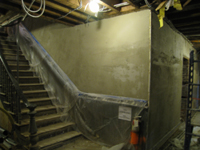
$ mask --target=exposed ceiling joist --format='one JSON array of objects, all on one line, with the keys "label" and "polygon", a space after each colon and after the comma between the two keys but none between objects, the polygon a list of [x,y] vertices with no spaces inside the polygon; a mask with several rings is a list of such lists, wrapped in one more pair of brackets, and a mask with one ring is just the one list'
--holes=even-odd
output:
[{"label": "exposed ceiling joist", "polygon": [[[75,0],[66,0],[68,1],[60,0],[52,0],[53,3],[60,5],[64,7],[66,7],[66,6],[72,10],[77,8],[78,6],[79,8],[80,3],[79,5],[79,1]],[[96,18],[98,17],[94,15],[96,14],[94,13],[90,11],[89,12],[87,8],[85,11],[86,4],[87,6],[87,1],[82,0],[82,8],[77,10],[78,11],[82,12],[84,14],[89,15],[95,18]]]},{"label": "exposed ceiling joist", "polygon": [[[84,23],[84,22],[79,21],[73,18],[74,17],[69,17],[67,16],[63,18],[67,23],[69,25],[74,25]],[[58,18],[61,16],[60,14],[50,10],[46,9],[45,8],[45,13],[48,14],[52,15]],[[19,1],[12,1],[16,4],[21,5],[21,2]],[[33,5],[32,8],[34,9],[38,9],[39,7],[40,6]],[[31,3],[25,2],[25,3],[28,7],[30,4]],[[59,21],[61,21],[60,19]]]},{"label": "exposed ceiling joist", "polygon": [[[114,5],[116,3],[113,3],[117,1],[115,0],[116,1],[105,0],[101,0],[98,2],[101,6],[102,5],[108,8],[117,13],[120,13],[120,8],[115,8]],[[119,4],[119,1],[117,0],[118,2]]]},{"label": "exposed ceiling joist", "polygon": [[135,3],[130,0],[124,0],[127,2],[131,5],[137,9],[139,9],[139,6]]},{"label": "exposed ceiling joist", "polygon": [[200,43],[200,40],[191,40],[192,43]]}]

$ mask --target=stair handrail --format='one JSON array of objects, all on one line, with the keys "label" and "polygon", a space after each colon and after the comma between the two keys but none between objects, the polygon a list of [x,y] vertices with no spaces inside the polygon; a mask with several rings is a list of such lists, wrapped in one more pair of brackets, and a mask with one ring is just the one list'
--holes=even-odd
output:
[{"label": "stair handrail", "polygon": [[30,135],[30,145],[31,143],[30,149],[32,149],[37,150],[38,148],[36,144],[37,144],[38,140],[37,132],[37,128],[35,120],[35,116],[36,112],[35,109],[37,106],[36,104],[32,104],[28,102],[27,98],[24,96],[23,92],[20,87],[18,82],[15,78],[5,59],[3,55],[2,54],[1,49],[0,52],[0,59],[8,75],[14,86],[16,91],[19,96],[19,100],[18,102],[20,106],[20,99],[22,100],[25,105],[29,110],[29,113],[28,113],[30,117],[29,131]]},{"label": "stair handrail", "polygon": [[5,69],[8,74],[8,75],[10,78],[15,88],[21,99],[27,108],[34,108],[35,110],[36,105],[34,104],[29,103],[25,96],[24,96],[23,92],[20,87],[12,72],[9,67],[3,55],[2,54],[1,50],[0,53],[0,59]]}]

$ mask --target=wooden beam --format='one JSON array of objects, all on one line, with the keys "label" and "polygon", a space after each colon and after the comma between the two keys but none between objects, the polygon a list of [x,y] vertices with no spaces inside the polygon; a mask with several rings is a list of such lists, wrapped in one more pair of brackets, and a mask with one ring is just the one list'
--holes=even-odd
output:
[{"label": "wooden beam", "polygon": [[123,0],[127,2],[134,7],[136,8],[134,9],[139,9],[139,6],[135,3],[130,0]]},{"label": "wooden beam", "polygon": [[190,22],[186,21],[183,23],[177,23],[175,24],[174,22],[174,26],[178,28],[181,27],[185,27],[193,25],[197,25],[200,24],[200,21],[196,21]]},{"label": "wooden beam", "polygon": [[167,11],[166,14],[167,15],[172,15],[172,14],[180,12],[181,14],[181,12],[185,12],[197,9],[197,10],[200,9],[200,3],[197,4],[189,5],[183,8],[184,9],[180,11],[176,10]]},{"label": "wooden beam", "polygon": [[114,1],[106,0],[101,0],[98,2],[101,6],[102,5],[108,8],[117,13],[120,13],[120,8],[116,8],[112,6],[115,5],[111,3]]},{"label": "wooden beam", "polygon": [[200,43],[200,40],[191,40],[192,43]]},{"label": "wooden beam", "polygon": [[[67,8],[69,7],[64,7],[55,3],[52,2],[52,0],[46,0],[45,2],[47,7],[54,9],[63,13],[63,14],[67,14],[68,12],[72,10],[73,9]],[[80,19],[81,20],[85,20],[83,21],[87,20],[87,18],[88,16],[83,14],[83,13],[75,11],[74,11],[68,15],[74,18]],[[40,3],[40,0],[35,0],[35,2]],[[92,18],[88,21],[94,21],[94,19]],[[26,2],[28,1],[26,0],[25,0]],[[17,0],[20,1],[22,0]]]},{"label": "wooden beam", "polygon": [[[4,3],[0,2],[0,6],[3,7],[9,8],[9,10],[12,10],[19,13],[25,14],[23,10],[21,8],[21,10],[14,6],[11,6]],[[49,21],[54,22],[55,22],[55,21],[56,20],[48,16],[42,15],[41,18],[43,18]],[[58,20],[56,21],[57,22],[70,26],[68,25],[72,26],[73,25],[66,22]],[[12,2],[13,4],[17,4],[15,2],[17,1],[10,0],[6,0]]]},{"label": "wooden beam", "polygon": [[2,8],[13,11],[18,12],[23,12],[21,11],[20,10],[20,9],[7,4],[6,4],[1,1],[0,2],[0,8]]},{"label": "wooden beam", "polygon": [[183,7],[187,6],[192,0],[187,0],[183,5]]},{"label": "wooden beam", "polygon": [[[73,9],[77,8],[80,4],[79,4],[78,0],[66,0],[68,1],[60,0],[52,0],[53,2],[64,6],[67,7],[69,7]],[[86,4],[87,6],[88,1],[86,1],[82,0],[82,8],[78,10],[75,11],[78,11],[84,14],[89,15],[97,19],[95,20],[98,20],[98,17],[95,16],[95,13],[94,13],[90,11],[89,12],[87,8],[85,11]]]},{"label": "wooden beam", "polygon": [[182,32],[183,34],[188,35],[200,34],[200,30],[190,30],[192,31],[189,31],[185,32],[187,31]]},{"label": "wooden beam", "polygon": [[182,13],[181,15],[181,13],[176,15],[175,13],[172,17],[167,17],[171,20],[178,20],[185,19],[193,17],[199,17],[200,15],[200,11],[199,13],[195,13],[191,14],[187,13],[189,14]]},{"label": "wooden beam", "polygon": [[182,27],[176,28],[180,31],[185,31],[189,30],[200,29],[200,24],[198,25],[190,26],[186,27]]},{"label": "wooden beam", "polygon": [[[68,25],[72,25],[85,23],[80,21],[79,21],[70,17],[67,16],[63,18],[64,21],[65,19],[67,24],[68,22]],[[62,16],[61,14],[57,13],[47,9],[45,9],[45,13],[55,16],[58,18]],[[39,7],[40,6],[32,5],[33,10],[34,9],[38,9]],[[16,4],[17,4],[21,5],[21,1],[12,1]],[[28,7],[30,4],[31,3],[25,2],[25,3]]]}]

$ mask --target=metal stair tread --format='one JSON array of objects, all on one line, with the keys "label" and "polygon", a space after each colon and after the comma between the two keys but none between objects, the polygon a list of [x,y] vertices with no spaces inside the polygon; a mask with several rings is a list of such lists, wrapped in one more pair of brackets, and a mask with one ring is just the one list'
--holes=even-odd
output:
[{"label": "metal stair tread", "polygon": [[68,140],[74,137],[76,137],[82,134],[80,133],[82,132],[73,131],[72,131],[59,135],[46,139],[39,142],[36,144],[41,148],[42,148],[55,144],[63,141]]},{"label": "metal stair tread", "polygon": [[48,92],[47,90],[32,90],[28,91],[23,91],[24,94],[39,93]]},{"label": "metal stair tread", "polygon": [[[57,108],[53,105],[46,105],[44,106],[37,106],[35,110],[36,112],[41,111],[48,110],[55,109]],[[25,109],[21,109],[21,113],[23,114],[24,113],[28,113],[29,111],[29,109],[27,108],[23,108]]]},{"label": "metal stair tread", "polygon": [[[35,119],[36,123],[39,122],[48,120],[53,119],[55,119],[62,116],[61,114],[48,114],[50,115],[36,116]],[[21,124],[18,124],[16,123],[18,126],[30,125],[29,124],[30,119],[23,119],[21,122]]]},{"label": "metal stair tread", "polygon": [[[37,135],[42,134],[46,132],[48,132],[60,129],[73,125],[75,125],[75,123],[73,122],[62,122],[58,123],[50,125],[43,127],[38,128]],[[29,137],[30,132],[29,134],[29,132],[25,132],[21,134],[24,135],[22,136]]]}]

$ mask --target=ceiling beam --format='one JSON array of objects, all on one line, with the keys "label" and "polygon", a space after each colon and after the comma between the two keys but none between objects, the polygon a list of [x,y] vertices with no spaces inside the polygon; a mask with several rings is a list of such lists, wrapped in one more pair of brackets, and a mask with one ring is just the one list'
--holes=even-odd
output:
[{"label": "ceiling beam", "polygon": [[[47,0],[46,1],[46,5],[50,7],[61,11],[65,13],[69,13],[68,12],[72,10],[66,7],[61,6],[52,2],[53,1]],[[78,18],[80,18],[84,20],[87,20],[87,15],[85,15],[79,12],[75,11],[73,11],[70,15],[74,16]],[[91,18],[89,21],[93,21],[95,20]],[[40,0],[35,0],[38,2],[40,2]]]},{"label": "ceiling beam", "polygon": [[191,40],[192,43],[200,43],[200,40]]},{"label": "ceiling beam", "polygon": [[[76,8],[80,5],[78,1],[79,0],[66,0],[68,1],[64,0],[51,0],[55,3],[61,5],[65,7],[70,7],[72,10]],[[86,15],[89,15],[97,19],[98,21],[98,17],[96,16],[94,15],[96,14],[90,11],[89,12],[87,8],[85,11],[86,4],[87,6],[87,1],[82,0],[82,8],[75,11],[80,11],[82,13]]]},{"label": "ceiling beam", "polygon": [[[68,13],[68,12],[72,10],[73,9],[67,8],[69,7],[64,7],[55,3],[52,2],[52,0],[46,0],[45,2],[47,7],[51,8],[63,13],[63,15]],[[77,11],[72,11],[74,12],[71,12],[69,16],[73,17],[71,18],[76,18],[83,21],[83,20],[86,21],[88,16],[87,15]],[[89,21],[96,21],[92,18],[90,18]],[[35,2],[40,3],[40,0],[35,0]],[[27,2],[28,2],[28,0],[24,0]],[[20,1],[22,0],[17,0]],[[35,5],[34,3],[33,5]]]},{"label": "ceiling beam", "polygon": [[[85,23],[80,21],[67,16],[62,19],[68,23],[68,25],[71,25],[80,24]],[[55,18],[58,18],[62,16],[62,15],[53,11],[46,9],[45,8],[45,13],[55,16]],[[33,10],[34,9],[38,9],[39,7],[40,6],[32,5]],[[16,4],[17,4],[21,5],[21,1],[12,1]],[[31,3],[25,2],[25,3],[28,7],[30,4]],[[55,20],[56,22],[56,19]]]},{"label": "ceiling beam", "polygon": [[131,5],[137,9],[139,9],[139,5],[138,5],[130,0],[123,0],[129,3]]},{"label": "ceiling beam", "polygon": [[[11,2],[14,4],[12,6],[4,3],[2,2],[0,2],[0,7],[4,7],[10,10],[14,11],[18,13],[21,13],[25,15],[25,14],[23,10],[16,7],[14,5],[16,1],[8,0],[6,0]],[[49,21],[54,22],[55,22],[55,19],[48,16],[46,16],[46,14],[42,15],[41,18],[43,18]],[[57,20],[57,22],[64,24],[70,26],[68,25],[72,26],[75,24],[68,23],[63,21]]]},{"label": "ceiling beam", "polygon": [[175,24],[174,22],[174,26],[178,28],[181,27],[185,27],[189,26],[196,25],[200,24],[200,21],[196,21],[190,22],[185,21],[184,23],[177,23]]},{"label": "ceiling beam", "polygon": [[195,25],[184,27],[178,27],[177,29],[180,31],[189,30],[196,29],[200,29],[200,24],[196,25]]},{"label": "ceiling beam", "polygon": [[120,13],[120,8],[116,8],[112,5],[115,5],[111,3],[114,1],[106,0],[101,0],[98,2],[101,6],[102,5],[106,7],[117,13]]},{"label": "ceiling beam", "polygon": [[200,30],[189,30],[191,31],[187,31],[181,32],[186,35],[191,35],[200,34]]},{"label": "ceiling beam", "polygon": [[176,13],[186,12],[189,11],[197,9],[197,10],[200,9],[200,3],[196,4],[188,5],[187,6],[183,8],[184,9],[180,11],[176,10],[167,11],[166,14],[169,15]]},{"label": "ceiling beam", "polygon": [[196,13],[190,13],[192,14],[189,13],[185,14],[185,13],[175,15],[177,14],[174,14],[174,15],[170,17],[168,16],[169,19],[173,21],[174,20],[188,19],[192,17],[199,17],[200,16],[200,12]]}]

